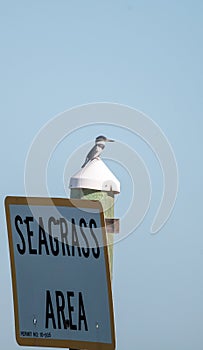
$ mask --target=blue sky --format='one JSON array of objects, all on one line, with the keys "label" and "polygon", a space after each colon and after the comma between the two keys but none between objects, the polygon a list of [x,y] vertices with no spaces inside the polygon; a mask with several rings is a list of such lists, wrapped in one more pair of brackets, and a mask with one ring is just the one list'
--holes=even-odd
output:
[{"label": "blue sky", "polygon": [[[10,267],[7,234],[5,223],[4,200],[6,195],[25,195],[24,172],[26,156],[35,136],[44,125],[61,112],[79,105],[96,102],[112,102],[129,106],[145,113],[159,125],[172,145],[178,163],[179,177],[179,192],[172,216],[156,236],[150,235],[150,227],[160,201],[163,183],[160,167],[155,156],[142,140],[104,126],[101,131],[133,147],[144,160],[148,167],[152,183],[152,198],[150,208],[144,220],[135,232],[115,246],[113,284],[117,346],[117,350],[130,349],[183,350],[202,349],[203,288],[202,271],[203,256],[202,219],[202,187],[203,169],[201,160],[202,146],[202,93],[203,89],[202,68],[203,55],[202,44],[203,27],[202,22],[203,5],[201,1],[123,1],[22,0],[16,1],[9,0],[0,4],[0,66],[1,170],[1,191],[2,197],[0,210],[1,224],[0,247],[1,262],[0,277],[1,294],[0,335],[1,344],[11,350],[20,348],[15,342]],[[69,142],[79,148],[80,142],[73,137],[60,144],[50,160],[48,178],[50,193],[54,196],[66,196],[63,186],[63,169],[70,152]],[[125,171],[116,174],[121,180],[122,192],[116,206],[116,215],[122,216],[130,199],[129,181]],[[91,142],[99,131],[93,127],[81,133],[82,143]],[[116,171],[113,164],[108,164]]]}]

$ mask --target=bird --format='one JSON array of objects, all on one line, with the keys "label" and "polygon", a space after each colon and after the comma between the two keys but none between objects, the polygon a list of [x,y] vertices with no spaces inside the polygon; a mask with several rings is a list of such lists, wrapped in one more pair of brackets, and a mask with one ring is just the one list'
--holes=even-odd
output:
[{"label": "bird", "polygon": [[96,137],[95,141],[95,145],[93,147],[89,152],[86,157],[85,161],[82,166],[83,169],[90,161],[91,161],[96,158],[99,158],[102,152],[105,147],[106,142],[114,142],[114,140],[108,138],[102,135],[101,135],[97,137]]}]

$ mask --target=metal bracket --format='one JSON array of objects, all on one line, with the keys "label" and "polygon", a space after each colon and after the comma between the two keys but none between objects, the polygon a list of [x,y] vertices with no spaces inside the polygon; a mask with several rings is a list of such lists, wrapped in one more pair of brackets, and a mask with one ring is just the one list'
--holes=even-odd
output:
[{"label": "metal bracket", "polygon": [[107,233],[119,233],[120,227],[120,220],[115,218],[105,218],[106,227]]}]

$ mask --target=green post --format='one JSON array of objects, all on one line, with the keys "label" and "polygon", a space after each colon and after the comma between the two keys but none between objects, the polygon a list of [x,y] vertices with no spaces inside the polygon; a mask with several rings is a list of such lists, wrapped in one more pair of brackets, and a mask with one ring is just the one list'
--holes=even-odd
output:
[{"label": "green post", "polygon": [[[96,158],[91,161],[83,168],[82,168],[75,174],[71,177],[69,186],[70,190],[70,198],[78,199],[91,200],[99,200],[101,203],[103,208],[106,227],[107,237],[108,251],[110,272],[111,280],[113,273],[113,251],[114,233],[119,232],[119,220],[114,218],[114,200],[115,194],[120,193],[120,183],[117,179],[100,158]],[[69,349],[72,350],[78,350],[76,349]]]},{"label": "green post", "polygon": [[91,161],[83,168],[82,168],[75,174],[71,177],[69,186],[71,191],[70,192],[70,197],[76,199],[99,200],[103,207],[104,215],[106,226],[109,258],[110,272],[112,279],[113,263],[113,244],[114,240],[113,235],[114,233],[119,231],[119,220],[114,218],[114,198],[116,194],[120,193],[120,183],[116,177],[104,163],[100,158],[96,158]]},{"label": "green post", "polygon": [[[80,199],[95,200],[99,200],[101,203],[103,207],[104,213],[104,218],[107,219],[113,219],[114,217],[114,194],[112,191],[108,191],[108,192],[90,189],[80,188],[72,188],[71,191],[70,196],[71,198]],[[108,249],[109,257],[110,273],[112,279],[113,269],[113,243],[114,239],[113,236],[113,232],[107,232],[107,237]],[[109,221],[106,221],[107,226],[107,231],[112,231],[108,224],[107,223]]]}]

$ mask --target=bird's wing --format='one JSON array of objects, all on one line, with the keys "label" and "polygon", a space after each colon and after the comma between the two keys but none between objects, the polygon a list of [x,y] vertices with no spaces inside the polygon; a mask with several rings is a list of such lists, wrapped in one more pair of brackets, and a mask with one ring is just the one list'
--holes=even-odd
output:
[{"label": "bird's wing", "polygon": [[81,166],[83,167],[92,159],[96,157],[100,154],[100,147],[99,149],[98,145],[94,145],[93,147],[89,152],[86,157],[84,164]]}]

